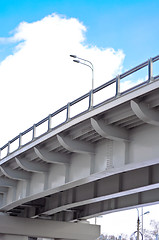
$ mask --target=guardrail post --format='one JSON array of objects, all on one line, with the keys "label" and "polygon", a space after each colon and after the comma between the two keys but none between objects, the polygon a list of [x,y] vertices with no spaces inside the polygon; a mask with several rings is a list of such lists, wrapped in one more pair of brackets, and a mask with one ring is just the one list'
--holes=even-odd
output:
[{"label": "guardrail post", "polygon": [[154,80],[153,75],[153,62],[151,57],[148,61],[148,81],[150,82]]},{"label": "guardrail post", "polygon": [[9,155],[10,151],[10,142],[8,142],[7,155]]},{"label": "guardrail post", "polygon": [[68,103],[67,106],[66,119],[66,121],[69,121],[70,119],[70,103]]},{"label": "guardrail post", "polygon": [[93,108],[93,91],[92,89],[89,93],[89,109],[88,107],[89,110]]},{"label": "guardrail post", "polygon": [[34,123],[33,128],[32,140],[36,139],[35,138],[36,132],[36,125]]},{"label": "guardrail post", "polygon": [[19,137],[19,149],[21,147],[22,139],[22,134],[20,132]]},{"label": "guardrail post", "polygon": [[116,97],[120,96],[120,75],[117,75],[116,78],[116,96],[115,94]]},{"label": "guardrail post", "polygon": [[51,127],[51,113],[48,117],[48,131],[50,131]]}]

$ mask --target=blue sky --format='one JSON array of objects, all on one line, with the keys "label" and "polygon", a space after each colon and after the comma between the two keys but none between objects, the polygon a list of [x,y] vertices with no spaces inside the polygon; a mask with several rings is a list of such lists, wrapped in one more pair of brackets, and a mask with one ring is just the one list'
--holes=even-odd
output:
[{"label": "blue sky", "polygon": [[[55,12],[56,13],[64,15],[69,18],[71,17],[75,17],[87,27],[86,39],[86,43],[90,45],[95,45],[101,48],[105,48],[110,47],[116,49],[114,50],[122,49],[125,54],[125,58],[124,65],[125,69],[132,67],[150,57],[157,55],[159,51],[158,39],[159,33],[159,19],[158,14],[159,4],[159,0],[153,0],[149,1],[145,0],[135,0],[131,1],[125,0],[94,0],[96,1],[84,0],[77,1],[69,0],[6,0],[0,0],[0,27],[1,25],[0,37],[7,37],[11,31],[16,28],[21,21],[32,22],[39,20],[48,15]],[[9,44],[7,45],[0,45],[0,59],[3,59],[6,55],[12,51],[13,44]]]}]

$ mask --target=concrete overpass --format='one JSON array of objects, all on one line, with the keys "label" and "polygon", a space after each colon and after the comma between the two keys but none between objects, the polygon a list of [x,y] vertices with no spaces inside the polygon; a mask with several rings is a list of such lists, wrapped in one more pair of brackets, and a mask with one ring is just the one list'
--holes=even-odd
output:
[{"label": "concrete overpass", "polygon": [[[159,104],[159,75],[153,75],[152,66],[159,60],[159,56],[156,56],[117,77],[61,108],[11,140],[1,148],[0,173],[0,227],[1,239],[24,239],[28,239],[28,236],[35,237],[63,239],[95,239],[99,234],[99,227],[80,222],[96,215],[142,206],[159,202]],[[145,68],[149,69],[147,80],[124,91],[119,91],[124,79]],[[97,94],[104,97],[104,101],[91,105]],[[109,98],[104,91],[114,86],[114,96]],[[84,102],[84,108],[78,107]]]}]

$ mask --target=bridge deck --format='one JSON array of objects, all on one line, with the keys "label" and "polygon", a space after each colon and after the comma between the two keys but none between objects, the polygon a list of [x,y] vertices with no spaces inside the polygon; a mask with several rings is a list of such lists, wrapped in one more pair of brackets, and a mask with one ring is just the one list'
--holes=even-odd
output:
[{"label": "bridge deck", "polygon": [[[84,96],[61,109],[35,125],[31,128],[12,140],[1,148],[2,152],[7,149],[7,154],[0,160],[0,211],[5,212],[12,216],[36,218],[45,218],[66,221],[74,221],[78,219],[84,219],[100,213],[110,212],[132,207],[151,203],[155,203],[159,201],[159,177],[158,173],[159,169],[159,152],[158,148],[159,136],[159,80],[158,76],[152,78],[152,62],[157,61],[159,56],[146,62],[129,71],[128,74],[138,70],[142,67],[149,66],[149,80],[129,90],[122,93],[119,92],[119,82],[113,79],[112,81],[99,88],[94,90],[93,94],[98,91],[116,82],[117,89],[115,97],[101,103],[95,107],[89,105],[89,109],[76,116],[70,117],[70,107],[88,97],[92,99],[92,93]],[[66,121],[51,130],[51,119],[64,110],[66,110]],[[47,123],[47,132],[37,137],[35,130],[44,123]],[[30,132],[33,134],[33,138],[27,144],[22,144],[23,137]],[[18,149],[11,151],[11,145],[18,140]],[[120,78],[125,77],[124,73]]]}]

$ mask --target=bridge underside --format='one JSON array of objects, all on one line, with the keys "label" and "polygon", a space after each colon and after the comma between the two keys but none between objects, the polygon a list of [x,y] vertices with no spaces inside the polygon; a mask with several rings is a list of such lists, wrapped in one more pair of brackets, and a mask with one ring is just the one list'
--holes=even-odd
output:
[{"label": "bridge underside", "polygon": [[95,108],[84,114],[72,119],[66,123],[40,137],[18,150],[12,153],[1,160],[0,187],[0,211],[8,215],[18,217],[50,220],[58,221],[62,222],[77,221],[101,214],[159,202],[159,150],[158,146],[159,140],[159,82],[158,80],[141,87],[129,93],[125,93],[113,101],[109,101],[101,106]]},{"label": "bridge underside", "polygon": [[[127,168],[119,168],[117,173],[113,174],[113,171],[107,172],[106,177],[92,181],[88,183],[82,184],[82,181],[78,181],[78,185],[62,191],[55,193],[30,201],[24,203],[12,209],[7,211],[10,215],[30,218],[36,218],[40,217],[46,219],[52,219],[58,221],[74,221],[80,219],[86,219],[97,215],[130,208],[134,207],[147,205],[150,203],[155,203],[159,202],[159,164],[152,165],[143,167],[137,166],[132,164]],[[128,170],[131,168],[133,170]]]}]

